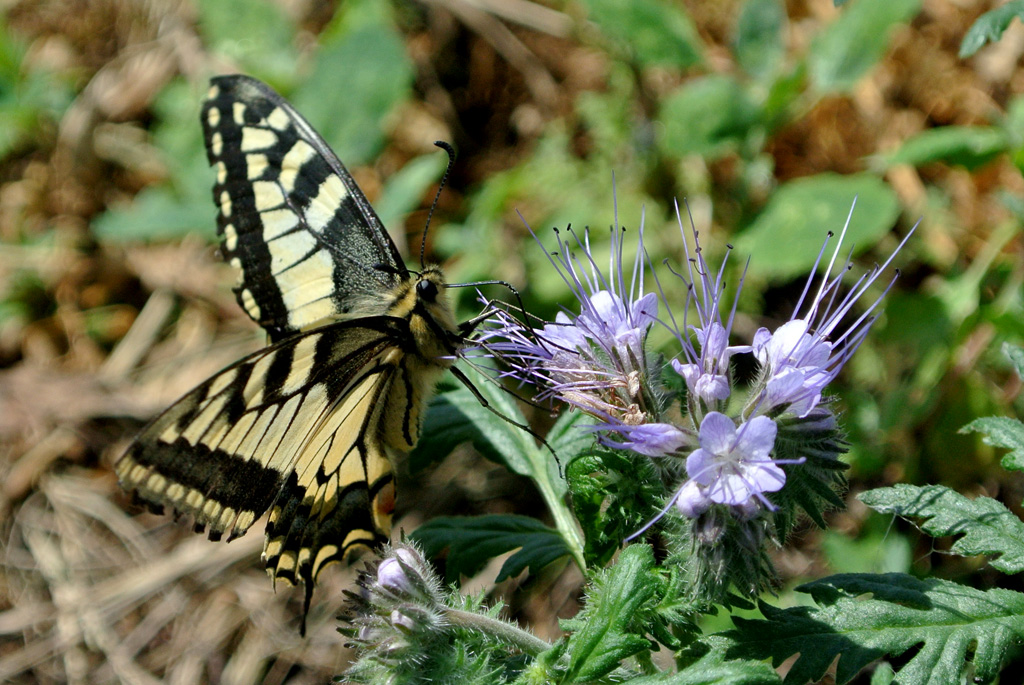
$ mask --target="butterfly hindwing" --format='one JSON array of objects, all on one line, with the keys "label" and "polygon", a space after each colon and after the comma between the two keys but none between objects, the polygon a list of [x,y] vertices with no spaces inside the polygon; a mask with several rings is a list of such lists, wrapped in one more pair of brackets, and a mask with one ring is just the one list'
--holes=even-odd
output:
[{"label": "butterfly hindwing", "polygon": [[[294,582],[304,556],[317,555],[330,539],[333,545],[315,567],[340,558],[357,545],[372,546],[386,539],[390,526],[393,490],[390,462],[381,435],[388,404],[379,400],[405,361],[398,349],[409,335],[403,320],[384,316],[337,323],[293,337],[252,354],[199,385],[145,428],[115,468],[123,486],[151,505],[168,504],[178,512],[194,516],[197,529],[208,528],[211,538],[238,537],[273,506],[265,556],[273,574]],[[284,552],[291,552],[291,572],[277,562]]]},{"label": "butterfly hindwing", "polygon": [[219,209],[218,226],[225,258],[242,273],[236,292],[240,306],[276,340],[330,321],[367,313],[381,292],[391,291],[408,273],[396,248],[368,201],[336,156],[310,125],[291,105],[261,82],[241,75],[214,77],[201,114],[208,157],[218,176],[212,193]]}]

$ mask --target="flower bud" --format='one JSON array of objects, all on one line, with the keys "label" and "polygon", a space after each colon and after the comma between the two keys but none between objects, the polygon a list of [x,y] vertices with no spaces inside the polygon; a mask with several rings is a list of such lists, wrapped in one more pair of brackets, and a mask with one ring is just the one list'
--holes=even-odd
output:
[{"label": "flower bud", "polygon": [[412,580],[407,572],[407,568],[411,573],[417,560],[416,555],[408,548],[400,548],[394,551],[394,555],[383,560],[378,567],[377,576],[377,584],[397,594],[414,594],[416,590]]},{"label": "flower bud", "polygon": [[379,615],[385,616],[401,602],[420,606],[429,611],[441,603],[441,595],[439,585],[431,568],[416,548],[411,545],[404,544],[394,548],[378,566],[375,579],[371,578],[368,586],[371,596],[370,601]]}]

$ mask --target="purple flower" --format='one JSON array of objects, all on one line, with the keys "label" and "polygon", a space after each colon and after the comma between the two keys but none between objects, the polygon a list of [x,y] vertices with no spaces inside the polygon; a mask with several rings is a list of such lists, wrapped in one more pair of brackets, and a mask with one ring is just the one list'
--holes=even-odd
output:
[{"label": "purple flower", "polygon": [[[831,275],[849,224],[849,216],[817,291],[804,309],[804,303],[814,283],[814,271],[809,278],[791,319],[773,332],[763,327],[755,333],[752,350],[764,369],[763,387],[754,400],[755,413],[766,413],[777,408],[798,417],[805,417],[820,403],[825,386],[833,380],[864,339],[875,319],[871,314],[891,287],[896,277],[892,278],[884,291],[865,312],[844,328],[843,321],[850,313],[855,303],[879,277],[912,234],[912,229],[885,263],[861,277],[846,296],[836,302],[836,294],[848,265]],[[827,244],[827,240],[815,265],[815,271]]]},{"label": "purple flower", "polygon": [[[742,286],[743,278],[737,285],[732,307],[724,323],[721,310],[724,292],[723,276],[728,258],[728,251],[716,273],[704,259],[697,231],[691,227],[693,246],[692,252],[677,204],[676,213],[687,262],[686,274],[672,272],[687,288],[687,304],[681,329],[669,310],[668,314],[671,328],[680,344],[684,361],[672,359],[672,368],[683,377],[689,391],[691,413],[698,410],[698,400],[713,407],[730,397],[731,387],[728,376],[730,358],[734,354],[752,351],[750,346],[728,346],[735,310],[735,304]],[[696,324],[687,323],[691,307],[696,312],[698,320]]]},{"label": "purple flower", "polygon": [[640,242],[628,288],[624,274],[622,233],[612,230],[612,254],[607,275],[595,263],[590,250],[589,231],[580,237],[570,229],[573,242],[564,241],[557,230],[558,248],[551,261],[580,303],[580,314],[559,312],[554,320],[539,329],[530,329],[506,311],[498,311],[491,321],[491,327],[477,341],[487,352],[502,359],[508,367],[507,375],[542,387],[537,399],[554,397],[614,424],[637,425],[646,422],[657,409],[653,394],[644,384],[649,376],[645,347],[646,336],[658,313],[658,297],[653,293],[644,294],[641,227]]},{"label": "purple flower", "polygon": [[763,500],[762,493],[778,491],[785,483],[786,475],[771,457],[777,431],[775,423],[766,416],[758,416],[737,427],[732,419],[718,412],[710,412],[703,419],[699,432],[700,448],[691,453],[686,462],[686,470],[691,479],[704,488],[708,499],[716,503],[734,506],[744,505],[755,496]]},{"label": "purple flower", "polygon": [[731,389],[726,373],[731,354],[750,351],[750,346],[727,346],[728,330],[719,322],[711,322],[707,329],[692,327],[697,338],[700,351],[697,362],[683,363],[675,359],[671,363],[673,369],[683,377],[689,390],[706,403],[728,399]]},{"label": "purple flower", "polygon": [[[790,320],[774,330],[759,329],[750,345],[729,345],[745,271],[726,289],[730,248],[715,269],[705,259],[696,229],[685,228],[677,206],[677,218],[685,254],[684,268],[670,273],[679,280],[660,282],[643,247],[643,220],[631,276],[625,274],[622,230],[612,230],[609,267],[603,272],[592,257],[589,232],[566,239],[556,231],[558,247],[550,259],[577,300],[580,312],[563,311],[538,328],[527,327],[507,310],[498,310],[479,342],[484,351],[506,363],[505,375],[541,387],[536,399],[557,398],[600,419],[593,428],[603,445],[661,459],[662,474],[674,479],[684,458],[688,477],[659,515],[633,536],[641,534],[674,505],[686,518],[748,522],[775,508],[764,495],[784,488],[788,479],[782,465],[804,468],[802,484],[817,478],[825,491],[839,478],[836,468],[808,460],[836,459],[844,445],[834,416],[823,400],[824,391],[863,340],[874,320],[872,314],[885,292],[859,317],[850,316],[856,303],[879,279],[894,257],[862,277],[844,297],[839,292],[848,264],[835,268],[848,221],[820,281],[811,276]],[[687,386],[685,407],[671,404],[669,391],[661,385],[662,369],[648,363],[647,334],[656,322],[673,334],[679,347],[670,365]],[[745,400],[732,400],[731,360],[737,354],[754,354],[763,371]],[[659,300],[667,302],[666,290],[685,286],[686,306],[680,321],[667,306],[659,314]],[[654,292],[645,292],[644,275],[653,278]],[[731,417],[722,412],[743,406]],[[814,269],[826,253],[823,247]]]},{"label": "purple flower", "polygon": [[596,429],[610,430],[621,435],[623,439],[619,441],[608,439],[601,441],[608,446],[620,449],[628,449],[645,456],[658,457],[677,453],[682,449],[693,442],[688,434],[672,424],[666,423],[649,423],[633,426],[624,424],[607,426],[597,426]]}]

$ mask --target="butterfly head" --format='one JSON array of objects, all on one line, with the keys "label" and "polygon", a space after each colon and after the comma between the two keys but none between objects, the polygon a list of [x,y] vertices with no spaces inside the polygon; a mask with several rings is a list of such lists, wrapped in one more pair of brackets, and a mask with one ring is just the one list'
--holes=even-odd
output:
[{"label": "butterfly head", "polygon": [[452,307],[446,293],[447,285],[440,267],[427,265],[421,272],[411,272],[406,280],[393,292],[390,306],[387,311],[388,315],[406,319],[422,356],[429,359],[452,355],[461,338]]}]

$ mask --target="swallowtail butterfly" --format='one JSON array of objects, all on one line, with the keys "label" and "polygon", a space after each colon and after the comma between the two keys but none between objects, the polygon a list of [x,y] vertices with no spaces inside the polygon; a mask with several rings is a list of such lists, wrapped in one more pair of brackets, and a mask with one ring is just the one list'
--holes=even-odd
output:
[{"label": "swallowtail butterfly", "polygon": [[394,497],[392,456],[410,450],[418,440],[424,409],[437,379],[452,363],[475,323],[456,325],[442,272],[432,265],[410,272],[365,196],[325,141],[292,106],[265,84],[243,75],[214,77],[201,113],[208,157],[217,174],[213,191],[223,254],[241,275],[235,291],[240,305],[270,335],[271,345],[233,364],[196,387],[145,427],[115,467],[122,486],[157,511],[165,505],[194,518],[197,531],[207,530],[211,539],[239,537],[269,510],[263,558],[271,578],[305,584],[307,612],[314,582],[325,565],[385,541],[390,531]]}]

